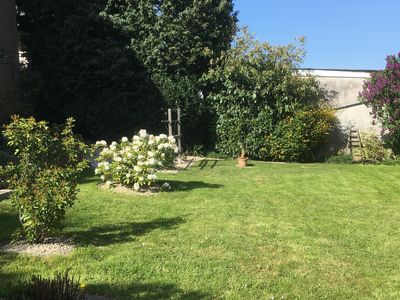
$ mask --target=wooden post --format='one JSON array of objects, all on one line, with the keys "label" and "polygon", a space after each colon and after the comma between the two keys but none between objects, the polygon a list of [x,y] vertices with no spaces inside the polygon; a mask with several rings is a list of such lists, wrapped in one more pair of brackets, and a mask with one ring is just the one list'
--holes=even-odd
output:
[{"label": "wooden post", "polygon": [[182,153],[182,149],[181,138],[182,138],[181,133],[181,111],[179,107],[177,109],[177,126],[178,150],[178,159],[181,160]]},{"label": "wooden post", "polygon": [[171,136],[173,135],[172,118],[172,110],[170,109],[168,109],[168,135]]}]

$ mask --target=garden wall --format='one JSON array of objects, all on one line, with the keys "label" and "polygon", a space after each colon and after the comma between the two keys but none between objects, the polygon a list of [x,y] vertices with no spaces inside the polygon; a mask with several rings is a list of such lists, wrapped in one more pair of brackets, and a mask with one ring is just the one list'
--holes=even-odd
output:
[{"label": "garden wall", "polygon": [[0,0],[0,125],[7,121],[9,115],[16,112],[15,93],[15,78],[17,74],[18,66],[18,38],[16,20],[15,0]]},{"label": "garden wall", "polygon": [[310,74],[316,77],[321,84],[322,87],[331,92],[334,107],[338,108],[337,115],[343,127],[351,126],[355,129],[358,129],[362,131],[371,130],[379,132],[381,128],[380,125],[372,125],[373,120],[370,114],[371,109],[362,104],[359,104],[358,99],[359,92],[361,92],[364,80],[370,77],[370,71],[348,70],[337,70],[315,69],[304,69],[300,71],[305,75]]}]

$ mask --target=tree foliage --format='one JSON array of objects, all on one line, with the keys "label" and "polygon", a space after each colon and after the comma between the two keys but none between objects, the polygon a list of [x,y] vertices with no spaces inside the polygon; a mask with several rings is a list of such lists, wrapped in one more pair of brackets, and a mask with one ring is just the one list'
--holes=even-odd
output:
[{"label": "tree foliage", "polygon": [[143,127],[156,131],[160,125],[161,107],[181,105],[187,116],[183,123],[188,125],[186,134],[191,136],[199,126],[200,116],[209,111],[199,95],[200,88],[198,80],[209,67],[209,61],[228,48],[236,28],[236,18],[231,0],[136,0],[96,0],[80,1],[18,0],[20,30],[22,31],[22,41],[28,56],[28,82],[25,82],[24,96],[32,105],[36,114],[53,122],[59,122],[69,115],[76,117],[79,131],[92,138],[128,135]]},{"label": "tree foliage", "polygon": [[242,149],[253,158],[261,158],[260,149],[268,147],[266,143],[266,137],[274,133],[278,125],[285,119],[293,116],[295,112],[310,107],[318,106],[325,93],[320,88],[318,82],[312,77],[301,77],[296,70],[303,57],[304,53],[301,39],[300,45],[292,44],[285,46],[273,46],[267,43],[262,43],[256,40],[244,29],[241,35],[237,37],[232,48],[224,53],[214,62],[211,71],[203,78],[211,89],[210,96],[218,118],[217,125],[218,149],[224,153],[237,156]]},{"label": "tree foliage", "polygon": [[105,6],[105,1],[70,1],[20,0],[17,5],[21,13],[19,22],[22,33],[22,42],[26,50],[29,62],[27,72],[29,90],[25,90],[25,95],[32,104],[35,114],[51,122],[61,123],[67,116],[74,116],[77,120],[78,130],[90,138],[101,135],[107,137],[128,133],[134,128],[145,126],[152,128],[159,125],[161,101],[159,92],[144,67],[133,52],[126,47],[130,38],[99,14]]},{"label": "tree foliage", "polygon": [[[195,143],[210,144],[210,134],[213,130],[213,124],[209,106],[204,97],[201,97],[199,92],[204,88],[200,85],[199,79],[209,70],[211,60],[218,58],[222,52],[228,49],[236,30],[237,17],[233,9],[233,0],[145,0],[131,1],[125,0],[119,1],[109,0],[104,13],[112,23],[117,25],[123,32],[127,32],[131,40],[130,47],[145,66],[150,74],[153,81],[158,88],[166,106],[172,107],[180,106],[183,112],[183,122],[186,145]],[[208,91],[203,91],[205,95]]]},{"label": "tree foliage", "polygon": [[381,71],[371,73],[371,78],[365,81],[362,93],[360,93],[360,101],[368,106],[372,108],[372,115],[374,119],[374,125],[378,120],[383,126],[382,134],[394,151],[398,153],[400,152],[400,52],[397,56],[391,55],[386,58],[387,63],[385,69]]}]

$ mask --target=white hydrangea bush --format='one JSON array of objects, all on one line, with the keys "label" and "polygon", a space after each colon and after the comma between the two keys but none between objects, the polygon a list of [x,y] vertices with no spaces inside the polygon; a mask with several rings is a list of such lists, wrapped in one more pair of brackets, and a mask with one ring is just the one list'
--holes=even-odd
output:
[{"label": "white hydrangea bush", "polygon": [[[169,168],[173,168],[176,155],[178,151],[175,138],[164,134],[156,136],[147,133],[143,128],[131,141],[127,137],[123,137],[119,143],[114,141],[108,146],[106,141],[96,141],[96,148],[100,148],[99,156],[95,159],[98,163],[95,173],[101,175],[102,181],[109,185],[116,183],[133,188],[137,191],[155,186],[157,178],[156,172],[160,169]],[[169,184],[164,184],[163,189],[169,189]]]}]

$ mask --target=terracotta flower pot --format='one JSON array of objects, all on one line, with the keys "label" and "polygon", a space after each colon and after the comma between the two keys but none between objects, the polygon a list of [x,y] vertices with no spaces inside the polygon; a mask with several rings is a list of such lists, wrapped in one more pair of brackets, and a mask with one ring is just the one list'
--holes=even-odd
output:
[{"label": "terracotta flower pot", "polygon": [[247,166],[248,158],[246,157],[238,157],[238,166],[241,168],[243,168]]}]

